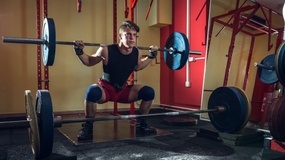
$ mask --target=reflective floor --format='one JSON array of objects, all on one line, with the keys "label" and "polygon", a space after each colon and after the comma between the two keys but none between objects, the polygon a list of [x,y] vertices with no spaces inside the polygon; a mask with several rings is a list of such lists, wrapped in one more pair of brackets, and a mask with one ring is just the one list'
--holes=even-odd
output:
[{"label": "reflective floor", "polygon": [[93,139],[92,141],[78,142],[77,137],[78,132],[79,134],[79,130],[81,127],[82,123],[79,123],[65,124],[60,128],[58,128],[59,131],[74,144],[77,145],[89,143],[107,142],[121,140],[133,139],[141,137],[150,137],[168,135],[173,133],[160,129],[156,128],[158,133],[154,134],[145,134],[138,132],[136,132],[135,127],[134,128],[136,122],[133,120],[112,120],[110,121],[102,121],[94,122],[93,125]]},{"label": "reflective floor", "polygon": [[[270,150],[264,147],[264,142],[261,138],[252,141],[256,136],[261,137],[265,135],[255,134],[254,130],[246,128],[239,134],[232,134],[218,133],[211,124],[207,121],[198,120],[194,125],[170,125],[163,120],[167,117],[155,117],[146,119],[150,125],[158,129],[158,134],[152,135],[141,135],[136,133],[133,127],[132,121],[128,120],[123,120],[98,122],[94,122],[94,141],[85,143],[78,143],[76,137],[81,126],[81,123],[65,124],[60,128],[54,128],[53,148],[52,153],[47,159],[57,159],[100,160],[190,160],[254,160],[278,160],[285,159],[285,154]],[[11,129],[9,130],[0,130],[0,160],[30,160],[34,159],[29,140],[28,129]],[[229,143],[220,137],[231,139],[241,139],[246,140],[240,145],[236,143]],[[202,136],[201,128],[207,132],[215,131],[213,136]],[[250,136],[249,140],[243,139]],[[216,135],[220,135],[217,139]],[[246,134],[246,136],[241,135]]]}]

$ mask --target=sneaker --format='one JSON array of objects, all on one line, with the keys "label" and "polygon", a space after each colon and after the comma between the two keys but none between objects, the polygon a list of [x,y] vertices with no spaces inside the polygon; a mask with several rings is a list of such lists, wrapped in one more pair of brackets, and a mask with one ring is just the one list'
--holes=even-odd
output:
[{"label": "sneaker", "polygon": [[136,124],[136,130],[139,132],[148,134],[152,134],[157,133],[157,130],[156,129],[151,127],[152,126],[149,126],[145,120],[145,119],[138,118]]},{"label": "sneaker", "polygon": [[77,137],[78,141],[85,141],[92,140],[93,138],[93,123],[87,122],[85,123],[83,123],[82,126],[84,128],[80,129],[79,135],[78,133]]}]

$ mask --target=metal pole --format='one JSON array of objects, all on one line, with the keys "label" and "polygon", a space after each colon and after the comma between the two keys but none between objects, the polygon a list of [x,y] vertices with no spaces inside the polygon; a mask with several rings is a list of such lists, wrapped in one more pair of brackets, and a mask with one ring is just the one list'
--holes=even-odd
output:
[{"label": "metal pole", "polygon": [[8,121],[0,122],[0,129],[6,129],[21,128],[29,128],[30,126],[29,121],[27,120],[21,120],[17,121]]},{"label": "metal pole", "polygon": [[98,121],[115,120],[130,119],[135,118],[150,117],[167,116],[185,115],[188,114],[202,113],[211,112],[217,112],[220,110],[218,109],[210,109],[208,110],[201,110],[193,111],[175,112],[171,112],[159,113],[153,114],[135,115],[130,115],[112,116],[99,117],[93,118],[86,118],[68,119],[60,119],[61,123],[69,123],[84,122],[88,121],[91,122]]},{"label": "metal pole", "polygon": [[[129,119],[147,117],[151,117],[168,116],[172,116],[192,114],[199,113],[216,112],[218,113],[223,112],[225,111],[225,107],[221,106],[218,106],[214,109],[203,110],[191,111],[183,111],[159,113],[152,114],[136,115],[130,115],[112,116],[108,116],[92,118],[86,118],[66,119],[62,119],[61,116],[54,117],[53,122],[54,120],[54,127],[60,127],[65,123],[70,123],[85,122],[89,121],[90,122],[100,121],[115,120]],[[20,120],[16,121],[8,121],[0,122],[0,129],[4,129],[23,128],[29,128],[30,126],[30,122],[27,120]]]},{"label": "metal pole", "polygon": [[255,62],[254,65],[254,66],[265,69],[269,70],[273,70],[276,68],[273,66],[269,66],[261,64]]},{"label": "metal pole", "polygon": [[[16,43],[29,44],[33,44],[48,45],[48,41],[43,39],[30,38],[12,37],[8,37],[2,36],[2,38],[3,42],[8,43]],[[178,53],[180,54],[184,52],[185,51],[177,51],[176,49],[158,48],[158,51],[163,51],[176,53],[176,54]],[[74,45],[74,42],[66,41],[56,41],[56,44],[63,45]],[[108,44],[92,43],[84,42],[84,45],[87,46],[105,46]],[[149,47],[135,46],[139,49],[144,50],[150,50],[150,48]],[[201,54],[201,52],[197,51],[189,51],[189,54]]]},{"label": "metal pole", "polygon": [[32,44],[46,44],[46,40],[41,39],[29,38],[12,37],[7,37],[3,36],[2,37],[3,42],[12,43],[17,43]]},{"label": "metal pole", "polygon": [[[56,44],[63,45],[74,45],[75,43],[74,42],[64,41],[56,41]],[[84,41],[84,45],[87,46],[105,46],[105,44],[95,43],[85,43]]]}]

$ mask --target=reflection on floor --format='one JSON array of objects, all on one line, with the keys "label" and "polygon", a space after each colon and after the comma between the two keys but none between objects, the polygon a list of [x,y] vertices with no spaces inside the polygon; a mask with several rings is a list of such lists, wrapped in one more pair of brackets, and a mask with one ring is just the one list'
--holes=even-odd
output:
[{"label": "reflection on floor", "polygon": [[74,144],[77,145],[89,143],[93,143],[106,142],[119,140],[134,139],[140,137],[153,137],[158,136],[169,135],[173,133],[157,128],[157,133],[155,134],[145,134],[136,132],[135,125],[135,120],[111,120],[109,121],[98,121],[93,123],[93,140],[91,141],[78,142],[77,137],[77,135],[82,127],[82,123],[63,124],[62,127],[58,128],[59,131]]}]

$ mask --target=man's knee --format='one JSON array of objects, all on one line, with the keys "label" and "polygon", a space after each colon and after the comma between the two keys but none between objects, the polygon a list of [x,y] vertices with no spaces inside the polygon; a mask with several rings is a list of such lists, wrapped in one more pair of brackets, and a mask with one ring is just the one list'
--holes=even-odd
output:
[{"label": "man's knee", "polygon": [[154,89],[148,86],[145,86],[141,88],[138,93],[138,99],[143,99],[141,100],[148,101],[153,100],[155,96],[155,92]]},{"label": "man's knee", "polygon": [[100,87],[96,85],[90,85],[87,89],[85,96],[85,100],[88,101],[96,103],[96,102],[102,98],[102,91]]}]

